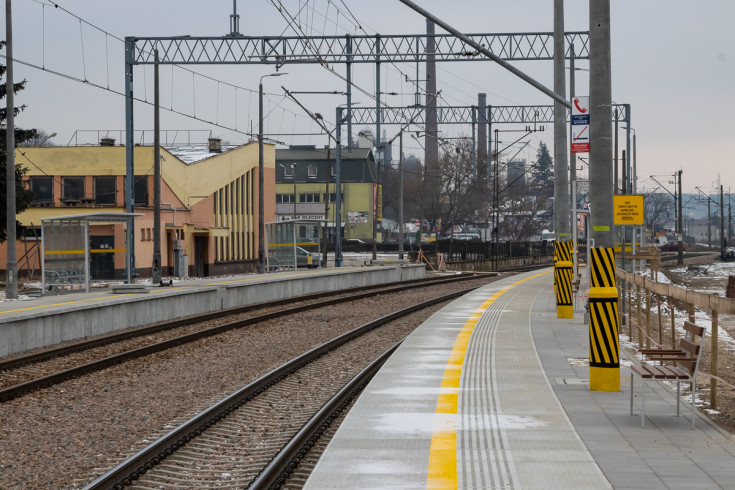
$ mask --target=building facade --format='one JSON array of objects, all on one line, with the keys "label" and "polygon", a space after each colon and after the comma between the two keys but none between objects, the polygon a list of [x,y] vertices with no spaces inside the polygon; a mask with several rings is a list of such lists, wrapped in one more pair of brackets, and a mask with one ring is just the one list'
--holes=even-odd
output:
[{"label": "building facade", "polygon": [[[211,275],[257,271],[258,235],[258,144],[251,143],[219,152],[204,145],[194,148],[161,149],[161,254],[163,275],[189,275],[202,277]],[[15,161],[28,169],[26,180],[35,197],[31,207],[17,217],[27,230],[17,245],[20,277],[25,270],[40,270],[40,260],[22,260],[40,239],[40,218],[104,211],[108,213],[125,212],[126,147],[104,146],[18,148]],[[135,218],[134,241],[136,273],[143,277],[151,275],[153,248],[154,205],[153,146],[137,146],[134,151],[134,212],[142,215]],[[96,224],[90,231],[90,245],[96,252],[91,257],[92,279],[123,278],[126,272],[125,253],[104,252],[125,250],[126,224]],[[275,220],[274,145],[264,145],[265,220]],[[1,265],[6,264],[6,246],[0,248]]]},{"label": "building facade", "polygon": [[[336,185],[335,149],[318,149],[314,146],[292,146],[287,149],[277,149],[275,153],[276,205],[276,220],[298,219],[303,220],[317,220],[327,223],[328,239],[333,242],[335,235],[335,223],[339,221],[343,230],[342,238],[372,240],[373,234],[373,219],[380,221],[382,214],[382,203],[381,188],[378,184],[377,169],[371,149],[365,148],[341,149],[341,192],[342,200],[341,209],[342,215],[339,220],[335,219]],[[300,236],[314,236],[315,230],[299,230]]]}]

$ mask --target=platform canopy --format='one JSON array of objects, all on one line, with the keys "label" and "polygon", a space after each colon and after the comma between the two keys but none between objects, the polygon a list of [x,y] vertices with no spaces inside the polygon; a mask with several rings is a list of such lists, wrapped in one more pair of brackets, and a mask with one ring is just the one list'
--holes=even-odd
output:
[{"label": "platform canopy", "polygon": [[[316,248],[317,251],[321,250],[320,229],[324,225],[324,221],[319,220],[292,219],[266,223],[266,272],[276,271],[298,267],[298,257],[299,253],[297,249],[303,247]],[[314,258],[310,253],[305,264],[311,265],[309,256],[313,262]]]},{"label": "platform canopy", "polygon": [[[84,290],[89,293],[90,275],[90,253],[128,253],[129,248],[101,249],[90,249],[89,230],[90,224],[129,223],[130,218],[143,215],[139,213],[114,213],[97,212],[63,216],[41,218],[42,287],[45,294],[49,290]],[[131,279],[131,271],[127,270],[128,284]]]}]

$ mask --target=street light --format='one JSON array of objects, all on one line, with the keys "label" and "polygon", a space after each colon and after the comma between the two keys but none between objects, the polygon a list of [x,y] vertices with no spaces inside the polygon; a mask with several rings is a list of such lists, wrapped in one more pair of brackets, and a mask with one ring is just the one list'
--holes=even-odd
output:
[{"label": "street light", "polygon": [[265,271],[265,242],[264,244],[265,228],[264,197],[264,169],[263,146],[263,78],[286,75],[288,73],[274,73],[261,76],[259,84],[259,130],[258,134],[259,154],[259,226],[258,249],[258,273],[263,274]]}]

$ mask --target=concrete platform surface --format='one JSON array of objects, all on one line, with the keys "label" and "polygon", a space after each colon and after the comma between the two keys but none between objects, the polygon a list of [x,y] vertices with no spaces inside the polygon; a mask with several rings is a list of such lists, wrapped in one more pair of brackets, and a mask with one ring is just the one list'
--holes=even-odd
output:
[{"label": "concrete platform surface", "polygon": [[425,277],[425,268],[420,265],[395,265],[380,267],[350,267],[304,270],[183,281],[168,287],[148,287],[148,293],[142,294],[138,291],[116,294],[112,288],[100,288],[89,293],[81,292],[43,296],[27,300],[0,301],[0,356],[21,352],[62,342],[186,316],[318,292],[373,285]]},{"label": "concrete platform surface", "polygon": [[589,387],[588,347],[589,331],[579,306],[573,319],[557,319],[551,273],[527,273],[490,284],[452,303],[431,317],[405,341],[365,390],[337,432],[307,482],[306,488],[549,488],[580,489],[735,488],[735,439],[700,416],[695,430],[690,430],[687,416],[674,417],[675,398],[665,387],[649,385],[646,403],[649,428],[641,429],[639,412],[629,415],[629,369],[621,368],[621,392],[590,392]]}]

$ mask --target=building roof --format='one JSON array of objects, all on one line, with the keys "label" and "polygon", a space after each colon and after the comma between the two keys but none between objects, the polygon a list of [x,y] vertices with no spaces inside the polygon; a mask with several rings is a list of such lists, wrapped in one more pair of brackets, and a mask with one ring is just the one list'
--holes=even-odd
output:
[{"label": "building roof", "polygon": [[[316,148],[315,146],[307,145],[299,146],[295,145],[285,149],[276,149],[276,161],[291,160],[301,161],[310,160],[319,160],[326,161],[327,157],[327,148]],[[350,151],[346,148],[342,148],[341,155],[341,160],[363,160],[367,159],[372,162],[374,160],[371,149],[359,148],[354,148]],[[329,156],[333,161],[336,157],[336,149],[331,147]]]},{"label": "building roof", "polygon": [[[292,146],[288,149],[276,149],[276,183],[305,183],[326,182],[327,168],[327,148],[318,149],[313,146]],[[377,169],[371,149],[362,149],[354,148],[351,152],[343,148],[341,154],[341,180],[345,183],[360,183],[377,182]],[[333,147],[329,152],[330,182],[335,182],[334,170],[336,151]],[[295,175],[287,177],[284,172],[291,164],[295,164]],[[309,176],[308,167],[316,166],[317,174]]]},{"label": "building roof", "polygon": [[237,145],[222,146],[222,152],[210,152],[208,145],[196,145],[194,146],[186,146],[166,147],[166,150],[186,164],[192,164],[208,158],[214,157],[238,147]]}]

